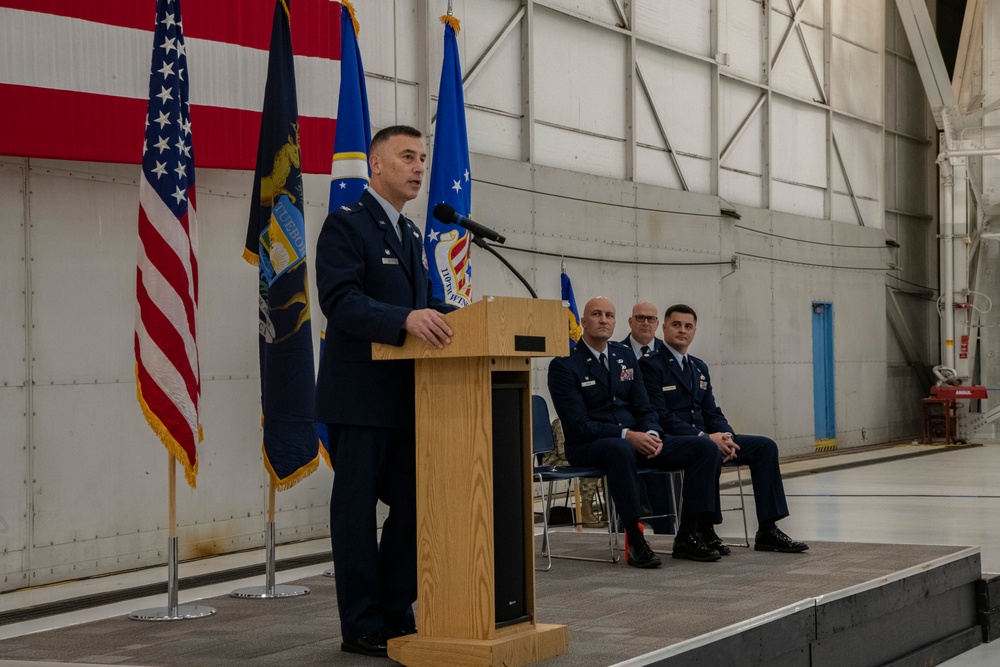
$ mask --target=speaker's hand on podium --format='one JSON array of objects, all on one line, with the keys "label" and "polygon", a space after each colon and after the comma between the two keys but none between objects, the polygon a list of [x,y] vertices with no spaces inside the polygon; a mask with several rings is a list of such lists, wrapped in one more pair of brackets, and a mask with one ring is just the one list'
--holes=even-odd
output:
[{"label": "speaker's hand on podium", "polygon": [[429,347],[437,349],[441,349],[451,342],[452,330],[444,320],[441,314],[432,309],[412,310],[405,320],[404,327],[408,333],[417,337]]}]

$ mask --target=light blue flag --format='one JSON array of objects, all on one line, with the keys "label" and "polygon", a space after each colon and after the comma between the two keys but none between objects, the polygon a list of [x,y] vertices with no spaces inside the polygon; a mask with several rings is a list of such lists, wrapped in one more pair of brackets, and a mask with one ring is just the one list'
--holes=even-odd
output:
[{"label": "light blue flag", "polygon": [[[371,141],[371,129],[363,64],[357,38],[357,26],[352,5],[345,0],[341,4],[341,78],[328,208],[331,212],[345,205],[358,201],[368,185],[370,174],[367,154]],[[333,467],[326,425],[317,421],[317,431],[323,447],[322,452],[328,465]],[[325,349],[325,328],[320,337],[320,355],[321,359]]]},{"label": "light blue flag", "polygon": [[569,349],[573,350],[582,336],[582,329],[580,323],[580,319],[571,281],[563,266],[561,273],[561,298],[567,308],[569,340]]},{"label": "light blue flag", "polygon": [[429,274],[433,285],[433,295],[449,304],[464,307],[472,301],[470,249],[471,241],[468,231],[456,225],[443,223],[433,217],[432,211],[437,204],[448,203],[458,214],[469,217],[471,208],[471,177],[462,82],[462,74],[456,35],[460,28],[459,20],[444,15],[444,54],[438,101],[435,138],[431,166],[427,218],[424,241]]}]

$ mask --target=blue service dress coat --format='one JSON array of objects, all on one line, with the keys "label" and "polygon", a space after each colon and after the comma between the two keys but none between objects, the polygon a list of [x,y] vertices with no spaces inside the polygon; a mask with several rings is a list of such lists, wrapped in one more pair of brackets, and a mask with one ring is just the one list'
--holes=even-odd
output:
[{"label": "blue service dress coat", "polygon": [[[684,371],[670,350],[665,348],[639,360],[651,405],[656,412],[661,426],[667,435],[693,435],[723,432],[733,433],[735,442],[740,448],[736,458],[725,465],[746,465],[750,468],[757,514],[759,522],[775,521],[788,516],[788,509],[780,473],[777,445],[773,440],[764,436],[737,434],[716,402],[707,365],[703,360],[688,354],[689,366]],[[721,511],[716,514],[717,523],[722,521]]]},{"label": "blue service dress coat", "polygon": [[712,444],[706,444],[703,438],[677,438],[665,443],[660,453],[652,459],[637,455],[630,442],[622,436],[623,429],[645,432],[661,432],[655,413],[650,406],[637,361],[631,349],[621,343],[609,342],[607,348],[609,368],[605,368],[582,341],[565,357],[552,359],[548,373],[548,389],[565,434],[567,459],[574,465],[599,467],[606,471],[611,494],[623,519],[627,522],[637,519],[641,514],[638,496],[637,467],[685,471],[683,512],[694,514],[715,510],[717,501],[719,459]]},{"label": "blue service dress coat", "polygon": [[[665,347],[663,340],[654,336],[651,347],[650,354],[654,351],[662,351]],[[632,338],[631,333],[623,339],[620,342],[632,349]]]},{"label": "blue service dress coat", "polygon": [[327,320],[325,348],[320,364],[317,386],[317,420],[326,423],[398,427],[412,426],[414,419],[413,362],[408,360],[372,362],[371,342],[402,345],[405,339],[404,323],[411,310],[430,307],[445,313],[455,309],[432,297],[420,231],[408,218],[400,240],[380,203],[366,191],[359,201],[331,213],[325,222],[317,244],[316,265],[319,304]]},{"label": "blue service dress coat", "polygon": [[[331,458],[336,469],[331,499],[331,535],[342,636],[354,640],[380,630],[407,631],[414,629],[412,603],[416,598],[416,552],[414,382],[413,361],[372,361],[371,342],[401,345],[406,337],[404,322],[411,311],[431,307],[443,312],[453,309],[432,298],[420,231],[404,217],[401,240],[381,204],[367,191],[359,201],[328,214],[317,243],[316,267],[319,304],[327,320],[327,336],[318,374],[316,418],[328,425]],[[378,541],[376,507],[380,499],[391,508]]]}]

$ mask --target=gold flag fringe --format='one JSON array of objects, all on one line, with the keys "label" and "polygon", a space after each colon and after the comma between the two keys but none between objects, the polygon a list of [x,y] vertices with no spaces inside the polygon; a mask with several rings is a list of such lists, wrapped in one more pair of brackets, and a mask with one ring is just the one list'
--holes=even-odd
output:
[{"label": "gold flag fringe", "polygon": [[460,31],[460,20],[452,16],[444,15],[440,17],[442,24],[446,24],[451,26],[456,34],[457,35]]},{"label": "gold flag fringe", "polygon": [[320,454],[330,470],[333,470],[334,468],[332,461],[331,461],[329,453],[320,441],[319,448]]},{"label": "gold flag fringe", "polygon": [[320,458],[319,454],[312,460],[284,479],[279,479],[272,467],[268,459],[266,451],[262,442],[262,453],[265,466],[270,476],[270,483],[276,491],[283,491],[291,488],[317,470],[319,466]]},{"label": "gold flag fringe", "polygon": [[242,256],[245,261],[253,266],[258,267],[259,265],[259,258],[258,254],[254,253],[250,250],[246,248],[244,248]]},{"label": "gold flag fringe", "polygon": [[[191,488],[196,488],[196,479],[198,468],[197,453],[195,453],[195,461],[192,466],[189,462],[187,453],[147,404],[143,396],[138,373],[138,362],[135,366],[137,398],[143,413],[147,421],[168,451],[170,455],[181,463],[184,468],[185,478]],[[202,442],[203,438],[202,424],[198,426],[198,441]]]},{"label": "gold flag fringe", "polygon": [[355,10],[352,4],[349,0],[341,0],[342,7],[347,10],[351,18],[355,33],[356,36],[358,36],[360,31],[360,27],[358,22],[356,18]]}]

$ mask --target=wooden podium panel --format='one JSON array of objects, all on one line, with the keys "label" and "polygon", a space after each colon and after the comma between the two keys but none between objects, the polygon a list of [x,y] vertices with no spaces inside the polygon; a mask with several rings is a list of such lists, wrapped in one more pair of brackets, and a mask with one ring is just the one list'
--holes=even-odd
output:
[{"label": "wooden podium panel", "polygon": [[[521,666],[563,653],[569,644],[565,625],[539,625],[535,620],[530,396],[531,356],[562,356],[569,352],[565,309],[559,301],[490,297],[444,317],[454,331],[451,344],[437,351],[412,338],[402,347],[373,344],[373,359],[415,359],[418,592],[418,634],[389,641],[389,656],[407,666]],[[494,415],[493,389],[498,385],[523,387],[518,414],[520,425],[512,429],[520,446],[520,476],[524,480],[519,507],[512,510],[523,526],[524,615],[510,622],[497,620],[494,502],[494,419],[509,419],[510,415]]]}]

